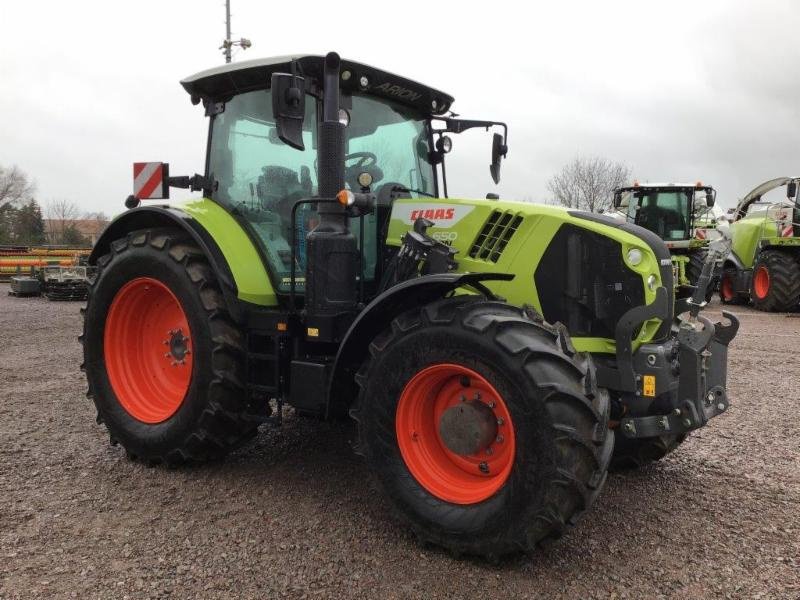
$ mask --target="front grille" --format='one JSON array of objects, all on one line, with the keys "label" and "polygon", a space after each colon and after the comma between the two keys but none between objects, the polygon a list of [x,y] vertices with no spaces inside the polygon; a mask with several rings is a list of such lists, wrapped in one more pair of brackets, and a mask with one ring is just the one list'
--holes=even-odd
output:
[{"label": "front grille", "polygon": [[469,252],[469,257],[495,263],[499,260],[504,250],[519,227],[523,220],[522,216],[506,211],[495,210],[491,214],[472,245]]},{"label": "front grille", "polygon": [[534,274],[534,281],[541,305],[544,318],[549,322],[560,322],[566,325],[572,336],[587,337],[614,338],[616,326],[620,318],[631,308],[645,304],[644,283],[641,275],[627,267],[624,261],[620,243],[609,237],[569,224],[562,224],[541,259]]}]

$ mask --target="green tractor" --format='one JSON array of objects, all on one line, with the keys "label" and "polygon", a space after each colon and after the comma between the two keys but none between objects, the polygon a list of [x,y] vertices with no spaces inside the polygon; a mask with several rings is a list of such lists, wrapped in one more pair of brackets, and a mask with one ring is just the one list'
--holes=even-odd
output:
[{"label": "green tractor", "polygon": [[[790,311],[798,308],[800,301],[800,200],[797,196],[799,177],[781,177],[762,183],[744,197],[733,212],[730,234],[732,242],[732,251],[725,262],[720,289],[722,303],[733,304],[752,302],[755,308],[764,311]],[[761,199],[764,194],[782,186],[786,187],[786,200],[778,202],[766,202]]]},{"label": "green tractor", "polygon": [[[716,222],[711,211],[715,204],[716,192],[713,187],[698,183],[654,183],[640,184],[635,181],[633,186],[618,188],[614,194],[614,207],[627,221],[648,229],[664,241],[670,252],[675,269],[675,282],[679,299],[691,297],[698,281],[708,254],[710,241],[717,237]],[[715,269],[711,285],[707,287],[706,302],[710,300],[718,285],[719,275]]]},{"label": "green tractor", "polygon": [[[191,177],[170,176],[165,163],[136,163],[129,209],[109,225],[90,257],[98,269],[86,308],[82,339],[89,392],[113,442],[141,461],[173,465],[219,457],[254,436],[261,423],[279,424],[285,404],[307,418],[336,419],[350,415],[358,423],[358,452],[417,537],[455,552],[493,557],[531,549],[546,538],[556,538],[594,503],[610,466],[636,466],[660,458],[730,405],[726,390],[727,346],[739,327],[735,318],[716,324],[699,314],[702,302],[695,297],[684,314],[676,316],[670,255],[660,238],[645,229],[597,214],[493,199],[451,199],[447,194],[445,163],[454,135],[472,128],[494,129],[490,174],[497,183],[509,136],[503,122],[458,119],[450,110],[454,98],[436,89],[332,54],[246,61],[210,69],[181,81],[194,104],[202,104],[210,121],[205,172]],[[175,204],[140,202],[167,197],[170,185],[195,189],[200,197]]]}]

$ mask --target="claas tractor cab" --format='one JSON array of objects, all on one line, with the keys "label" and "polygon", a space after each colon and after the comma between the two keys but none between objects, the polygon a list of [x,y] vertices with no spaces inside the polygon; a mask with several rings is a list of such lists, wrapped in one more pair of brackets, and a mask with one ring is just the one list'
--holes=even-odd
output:
[{"label": "claas tractor cab", "polygon": [[[627,221],[648,229],[663,240],[670,252],[675,268],[675,281],[679,298],[691,298],[707,257],[710,242],[718,237],[716,229],[716,220],[712,212],[716,199],[716,189],[701,183],[651,183],[641,184],[634,182],[633,186],[618,188],[614,193],[614,207]],[[707,289],[706,301],[710,300],[718,284],[719,278],[719,269],[714,270],[711,284]]]},{"label": "claas tractor cab", "polygon": [[[745,195],[731,214],[730,234],[732,241],[732,251],[725,261],[720,290],[721,301],[729,304],[752,303],[755,308],[765,311],[792,311],[800,306],[800,201],[798,197],[798,184],[800,177],[781,177],[764,182]],[[766,194],[785,186],[785,198],[764,199]]]},{"label": "claas tractor cab", "polygon": [[[639,226],[580,211],[508,201],[447,197],[446,161],[459,133],[476,127],[492,132],[488,174],[497,183],[509,135],[503,122],[456,118],[448,93],[331,53],[250,61],[216,67],[181,82],[210,120],[205,172],[176,177],[165,162],[136,163],[129,209],[110,224],[89,258],[98,268],[87,303],[82,339],[89,392],[113,442],[141,461],[171,465],[220,457],[255,435],[260,424],[278,425],[287,406],[301,418],[332,419],[351,416],[358,424],[358,449],[377,481],[419,538],[454,551],[491,557],[534,548],[541,540],[557,537],[589,508],[603,486],[609,467],[635,466],[660,458],[729,406],[725,383],[727,347],[738,326],[734,317],[716,325],[702,316],[700,296],[676,309],[669,251],[657,236]],[[192,200],[168,203],[170,186],[197,190]],[[708,268],[697,292],[710,280]]]}]

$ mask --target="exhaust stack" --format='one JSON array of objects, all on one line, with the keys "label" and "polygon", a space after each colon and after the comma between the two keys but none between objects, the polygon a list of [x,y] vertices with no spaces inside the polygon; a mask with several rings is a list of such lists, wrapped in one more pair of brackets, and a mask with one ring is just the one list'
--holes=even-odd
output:
[{"label": "exhaust stack", "polygon": [[[335,341],[336,331],[333,316],[355,310],[357,301],[357,279],[358,253],[355,236],[349,231],[347,210],[337,202],[318,204],[319,225],[307,235],[306,300],[310,337],[319,337],[320,341]],[[338,54],[331,52],[324,58],[323,85],[323,115],[319,126],[318,149],[318,176],[320,197],[333,199],[344,186],[345,126],[339,122],[339,93],[340,59]],[[314,329],[318,335],[310,336]]]}]

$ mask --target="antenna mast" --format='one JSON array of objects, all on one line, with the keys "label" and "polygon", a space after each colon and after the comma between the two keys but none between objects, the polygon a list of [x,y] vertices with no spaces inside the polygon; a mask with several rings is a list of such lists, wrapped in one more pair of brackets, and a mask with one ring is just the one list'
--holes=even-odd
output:
[{"label": "antenna mast", "polygon": [[225,57],[225,62],[230,64],[232,55],[231,50],[233,46],[238,46],[245,50],[253,45],[249,39],[243,38],[239,40],[231,40],[231,27],[230,4],[230,0],[225,0],[226,18],[226,36],[222,44],[219,49],[222,50]]}]

